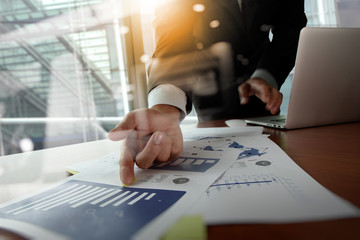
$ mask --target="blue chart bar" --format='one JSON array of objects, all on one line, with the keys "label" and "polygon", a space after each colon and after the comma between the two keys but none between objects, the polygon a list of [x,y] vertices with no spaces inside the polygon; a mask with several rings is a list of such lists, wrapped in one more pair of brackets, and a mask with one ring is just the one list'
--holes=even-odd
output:
[{"label": "blue chart bar", "polygon": [[184,171],[199,172],[205,172],[216,164],[219,160],[220,159],[209,158],[187,157],[180,157],[175,160],[171,162],[167,162],[154,165],[149,169],[166,170]]},{"label": "blue chart bar", "polygon": [[66,235],[73,239],[129,239],[140,229],[171,206],[182,197],[186,193],[183,191],[178,191],[121,187],[103,184],[73,180],[47,191],[0,209],[0,217],[34,224],[61,234]]}]

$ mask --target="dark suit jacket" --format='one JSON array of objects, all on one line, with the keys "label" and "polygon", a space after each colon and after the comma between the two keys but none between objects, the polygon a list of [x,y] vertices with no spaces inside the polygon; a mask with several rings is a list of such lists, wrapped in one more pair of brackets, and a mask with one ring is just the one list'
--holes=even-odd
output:
[{"label": "dark suit jacket", "polygon": [[[171,1],[157,10],[154,23],[156,38],[156,48],[153,58],[165,58],[188,52],[197,51],[201,48],[207,48],[215,43],[224,41],[231,43],[233,51],[234,72],[235,74],[234,81],[240,77],[246,81],[257,68],[265,69],[274,76],[279,88],[283,83],[294,65],[300,31],[306,24],[306,17],[304,13],[304,0],[242,0],[242,12],[237,0],[180,0]],[[262,103],[257,99],[252,99],[248,105],[240,107],[237,86],[225,94],[231,99],[226,105],[220,106],[221,110],[210,113],[202,110],[201,103],[204,99],[196,99],[188,92],[188,104],[187,109],[191,110],[191,102],[196,107],[200,120],[208,120],[220,118],[241,117],[267,114]],[[205,7],[204,12],[196,12],[192,10],[195,3],[202,3]],[[205,99],[205,104],[220,104],[217,100]],[[149,79],[150,89],[159,84]],[[274,34],[271,42],[269,39],[269,30]],[[210,26],[211,22],[218,26],[214,28]]]}]

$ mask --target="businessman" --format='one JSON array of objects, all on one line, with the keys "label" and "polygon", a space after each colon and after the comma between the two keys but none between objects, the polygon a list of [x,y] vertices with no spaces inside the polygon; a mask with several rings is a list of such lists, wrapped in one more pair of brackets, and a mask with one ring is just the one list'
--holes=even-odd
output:
[{"label": "businessman", "polygon": [[[299,35],[300,30],[306,25],[306,19],[303,0],[205,0],[177,0],[168,2],[157,9],[154,23],[156,39],[156,49],[153,56],[154,61],[162,62],[175,56],[205,51],[220,42],[229,43],[231,47],[234,77],[230,86],[226,91],[215,94],[210,101],[201,99],[193,94],[192,88],[174,83],[174,79],[169,77],[167,81],[151,78],[163,67],[150,65],[149,70],[149,108],[132,111],[109,134],[109,138],[113,140],[124,140],[121,145],[120,168],[120,176],[123,184],[131,184],[134,178],[134,162],[141,168],[148,168],[156,161],[164,162],[175,159],[182,151],[183,142],[179,123],[191,110],[191,106],[195,107],[200,121],[224,118],[237,118],[273,114],[278,114],[282,100],[282,94],[278,91],[294,65]],[[210,112],[211,107],[221,101],[221,106]]]}]

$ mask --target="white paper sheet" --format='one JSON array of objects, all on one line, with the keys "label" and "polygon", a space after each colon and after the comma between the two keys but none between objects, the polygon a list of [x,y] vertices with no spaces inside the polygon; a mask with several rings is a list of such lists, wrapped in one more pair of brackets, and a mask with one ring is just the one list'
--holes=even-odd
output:
[{"label": "white paper sheet", "polygon": [[196,148],[210,152],[228,151],[230,149],[237,151],[237,160],[206,192],[196,204],[189,210],[187,214],[202,214],[208,224],[239,223],[262,223],[293,222],[323,220],[346,217],[355,217],[360,216],[359,209],[355,206],[324,188],[290,159],[284,151],[262,133],[263,127],[247,127],[243,128],[187,128],[183,129],[185,144],[189,141],[198,140]]},{"label": "white paper sheet", "polygon": [[182,130],[184,141],[188,141],[205,139],[211,137],[219,137],[219,138],[231,136],[237,136],[241,137],[248,136],[257,136],[262,135],[264,128],[260,126],[249,126],[245,127],[230,127],[232,128],[227,127],[207,128],[193,128],[183,127]]},{"label": "white paper sheet", "polygon": [[174,161],[166,164],[156,165],[146,170],[135,168],[135,175],[137,179],[130,187],[123,187],[119,177],[119,169],[118,164],[119,152],[115,152],[98,159],[74,166],[73,170],[81,172],[61,182],[52,187],[41,192],[0,206],[0,226],[21,233],[25,231],[27,236],[36,239],[47,239],[51,231],[57,238],[84,239],[159,239],[162,235],[192,204],[198,200],[203,192],[227,169],[234,163],[238,151],[214,152],[200,150],[202,142],[192,141],[184,144],[184,151],[180,157]]},{"label": "white paper sheet", "polygon": [[[128,238],[139,239],[157,239],[183,214],[202,214],[208,224],[241,223],[270,223],[308,221],[359,216],[359,209],[324,188],[300,168],[275,144],[264,135],[261,127],[247,127],[245,128],[223,128],[183,129],[184,139],[184,151],[180,158],[171,163],[155,165],[149,170],[135,169],[136,181],[129,187],[121,187],[118,165],[119,152],[115,152],[95,160],[71,166],[70,169],[81,172],[42,192],[0,206],[0,226],[17,231],[23,231],[22,226],[26,226],[27,235],[41,240],[51,232],[58,238],[95,239],[104,238],[106,232],[115,231],[108,238],[122,234],[114,230],[123,227],[129,231]],[[37,221],[29,222],[29,217],[37,213],[35,220],[44,219],[59,226],[48,228],[44,225],[41,232]],[[71,223],[65,231],[60,218]],[[77,228],[84,235],[69,234]],[[73,194],[71,201],[61,194]],[[116,228],[105,221],[116,222]],[[77,219],[78,215],[83,215],[84,218]],[[115,209],[107,209],[114,205]],[[20,218],[10,216],[14,214]],[[45,214],[49,209],[49,215]]]},{"label": "white paper sheet", "polygon": [[305,221],[323,220],[346,217],[359,217],[360,213],[358,208],[327,190],[317,182],[297,165],[274,143],[266,137],[258,135],[259,136],[213,138],[207,138],[204,142],[202,149],[207,149],[211,151],[227,151],[227,149],[238,149],[238,159],[230,169],[208,189],[201,199],[187,212],[191,214],[202,214],[208,224],[249,223],[282,223]]}]

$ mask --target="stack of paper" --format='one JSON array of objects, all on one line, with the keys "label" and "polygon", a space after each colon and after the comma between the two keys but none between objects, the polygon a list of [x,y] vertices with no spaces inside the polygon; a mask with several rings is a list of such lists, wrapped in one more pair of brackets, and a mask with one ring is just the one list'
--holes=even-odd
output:
[{"label": "stack of paper", "polygon": [[181,156],[172,162],[157,164],[146,170],[135,168],[136,181],[129,187],[122,186],[118,173],[118,164],[119,152],[115,152],[101,158],[68,167],[79,173],[42,192],[0,206],[0,226],[25,234],[29,237],[43,239],[122,239],[158,239],[181,217],[189,215],[202,216],[207,224],[239,223],[258,222],[266,223],[279,222],[291,222],[359,216],[359,209],[333,194],[319,184],[294,163],[281,149],[264,135],[260,127],[247,127],[243,128],[224,128],[184,129],[184,150]]}]

